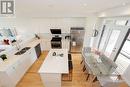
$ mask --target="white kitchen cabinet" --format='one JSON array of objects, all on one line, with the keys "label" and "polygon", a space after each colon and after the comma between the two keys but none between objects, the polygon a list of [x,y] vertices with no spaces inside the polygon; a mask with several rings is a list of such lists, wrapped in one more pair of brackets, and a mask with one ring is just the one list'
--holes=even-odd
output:
[{"label": "white kitchen cabinet", "polygon": [[[36,52],[34,47],[38,45],[40,43],[42,47],[41,40],[34,40],[32,41],[31,41],[24,46],[29,47],[31,47],[31,49],[27,50],[24,54],[20,55],[10,55],[7,61],[5,62],[7,63],[1,64],[0,65],[0,87],[16,87],[16,85],[20,80],[26,72],[30,67],[36,60],[37,59]],[[14,50],[13,53],[15,53]]]},{"label": "white kitchen cabinet", "polygon": [[51,48],[51,41],[46,41],[46,47],[49,51]]},{"label": "white kitchen cabinet", "polygon": [[22,75],[20,62],[19,61],[7,69],[6,73],[9,77],[11,81],[12,79],[14,86],[19,80],[20,77],[21,79],[21,75]]},{"label": "white kitchen cabinet", "polygon": [[51,48],[51,43],[50,39],[46,40],[48,39],[42,39],[41,45],[42,47],[41,46],[42,50],[50,50]]},{"label": "white kitchen cabinet", "polygon": [[21,71],[24,73],[28,70],[31,64],[31,60],[29,56],[28,57],[28,53],[22,57],[20,58],[22,58],[21,61]]},{"label": "white kitchen cabinet", "polygon": [[15,62],[13,60],[12,62],[14,63],[12,63],[8,65],[7,65],[5,69],[2,70],[4,71],[0,71],[0,87],[15,87],[18,82],[19,80],[20,82],[20,80],[26,72],[30,67],[36,60],[37,59],[35,50],[36,49],[32,48],[30,49],[25,53],[19,56],[17,56],[17,58]]},{"label": "white kitchen cabinet", "polygon": [[28,56],[30,59],[31,66],[34,62],[35,62],[37,58],[36,53],[34,48],[32,48],[29,52]]},{"label": "white kitchen cabinet", "polygon": [[2,78],[1,81],[0,85],[1,83],[1,87],[15,87],[15,86],[20,79],[22,75],[21,68],[20,69],[21,66],[19,61],[16,62],[16,63],[11,66],[8,67],[5,71],[1,72],[0,73],[0,78]]}]

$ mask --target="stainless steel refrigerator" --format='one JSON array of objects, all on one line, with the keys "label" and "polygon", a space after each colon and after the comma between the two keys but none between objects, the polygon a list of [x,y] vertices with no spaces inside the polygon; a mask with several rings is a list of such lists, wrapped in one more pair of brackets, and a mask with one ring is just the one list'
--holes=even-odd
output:
[{"label": "stainless steel refrigerator", "polygon": [[70,31],[71,39],[71,53],[80,53],[82,49],[84,40],[85,31],[84,27],[71,27]]}]

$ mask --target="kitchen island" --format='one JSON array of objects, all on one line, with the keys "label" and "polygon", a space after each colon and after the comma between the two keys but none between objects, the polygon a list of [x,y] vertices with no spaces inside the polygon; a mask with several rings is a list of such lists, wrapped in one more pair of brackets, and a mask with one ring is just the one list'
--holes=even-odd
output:
[{"label": "kitchen island", "polygon": [[45,87],[61,87],[61,75],[65,73],[69,73],[68,66],[68,50],[66,49],[51,49],[49,52],[42,65],[40,68],[39,72],[43,83]]}]

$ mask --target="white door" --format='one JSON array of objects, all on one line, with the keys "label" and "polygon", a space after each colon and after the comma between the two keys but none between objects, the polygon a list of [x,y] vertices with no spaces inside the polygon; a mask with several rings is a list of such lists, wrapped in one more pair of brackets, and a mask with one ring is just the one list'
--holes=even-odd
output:
[{"label": "white door", "polygon": [[106,26],[103,33],[102,37],[100,37],[101,39],[99,47],[99,51],[103,52],[105,55],[113,60],[114,60],[114,59],[119,48],[120,47],[123,40],[128,30],[128,27],[124,26],[120,26],[110,25],[106,25]]},{"label": "white door", "polygon": [[106,44],[104,45],[104,49],[103,47],[104,53],[105,55],[113,60],[114,60],[115,57],[122,43],[123,39],[124,39],[126,34],[128,30],[128,27],[122,26],[111,26],[113,27],[109,27],[111,28],[109,32],[108,36],[106,40]]},{"label": "white door", "polygon": [[110,34],[108,38],[107,39],[107,44],[105,44],[104,51],[104,52],[107,57],[111,57],[110,56],[112,52],[114,47],[115,47],[115,43],[116,44],[119,37],[121,33],[121,30],[119,29],[115,29],[117,28],[113,29],[110,31]]}]

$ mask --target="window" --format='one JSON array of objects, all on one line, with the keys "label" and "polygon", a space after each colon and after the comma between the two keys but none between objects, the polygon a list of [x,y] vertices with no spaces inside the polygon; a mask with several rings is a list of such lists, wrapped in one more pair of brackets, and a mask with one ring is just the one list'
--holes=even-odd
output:
[{"label": "window", "polygon": [[109,29],[104,26],[102,32],[100,39],[99,46],[99,50],[102,51],[103,51],[104,46],[108,35],[109,33],[108,34],[109,30]]},{"label": "window", "polygon": [[116,25],[120,25],[125,26],[127,24],[127,20],[117,20],[116,23]]},{"label": "window", "polygon": [[130,33],[124,44],[120,53],[126,57],[126,58],[130,59]]},{"label": "window", "polygon": [[112,32],[109,39],[108,43],[105,50],[105,54],[107,57],[111,57],[110,56],[114,48],[119,36],[121,31],[119,30],[112,30]]},{"label": "window", "polygon": [[[129,33],[128,33],[126,38],[121,48],[121,50],[120,50],[116,60],[117,66],[118,64],[119,70],[117,70],[121,73],[119,74],[123,74],[130,64],[130,33]],[[130,32],[130,30],[128,31]]]}]

